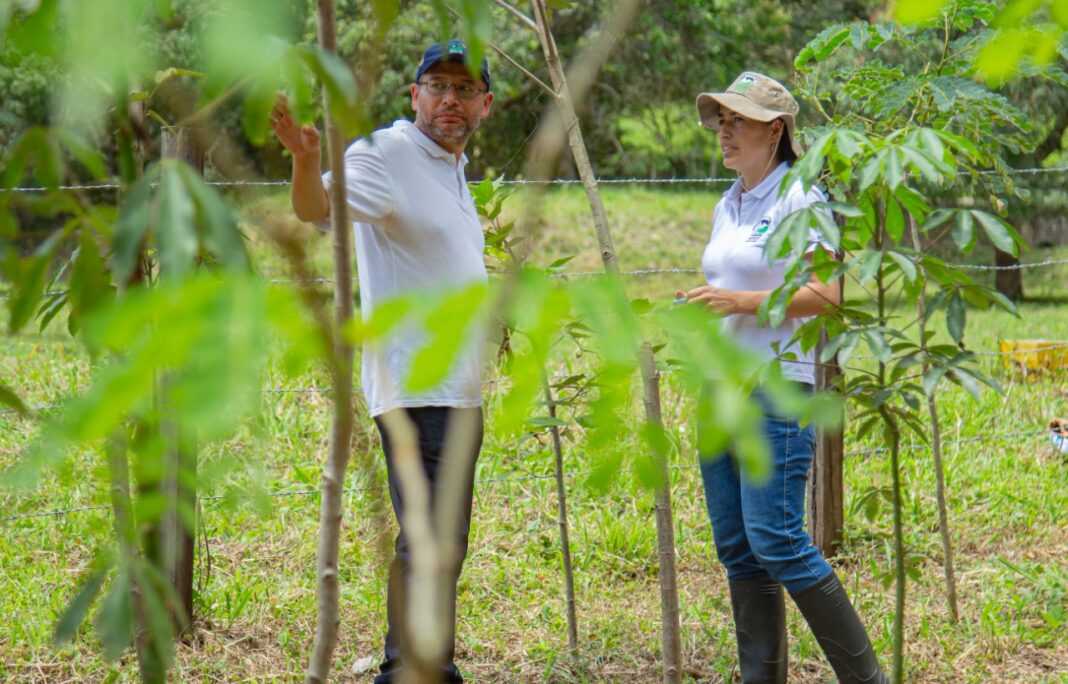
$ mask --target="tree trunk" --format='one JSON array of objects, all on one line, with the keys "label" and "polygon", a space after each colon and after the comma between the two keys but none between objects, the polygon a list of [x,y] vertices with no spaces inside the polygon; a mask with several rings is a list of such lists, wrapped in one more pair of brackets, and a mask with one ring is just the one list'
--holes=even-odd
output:
[{"label": "tree trunk", "polygon": [[[669,470],[667,460],[667,454],[653,454],[662,484],[655,492],[655,502],[662,619],[663,682],[681,682],[682,672],[680,619],[678,601],[676,558]],[[644,342],[642,347],[641,369],[643,378],[645,411],[648,422],[662,428],[662,419],[659,377],[650,343]]]},{"label": "tree trunk", "polygon": [[152,642],[149,635],[149,619],[141,579],[145,574],[133,570],[144,558],[138,546],[137,535],[133,514],[127,446],[123,439],[113,438],[107,443],[106,450],[110,483],[110,495],[113,514],[113,526],[122,556],[123,562],[127,563],[127,570],[130,574],[130,587],[133,609],[134,643],[141,682],[149,684],[166,681],[166,671],[159,657],[159,650]]},{"label": "tree trunk", "polygon": [[[162,485],[164,498],[168,505],[160,523],[160,568],[175,589],[178,605],[171,612],[177,635],[190,636],[193,616],[193,583],[196,540],[197,454],[196,442],[183,436],[180,426],[164,426],[168,410],[161,412],[161,430],[170,432],[165,460],[165,477]],[[204,154],[196,128],[165,128],[162,135],[161,156],[165,159],[177,159],[187,164],[199,174],[203,174]],[[161,400],[166,401],[166,378],[160,378],[159,389]]]},{"label": "tree trunk", "polygon": [[[577,657],[578,636],[576,604],[567,512],[566,489],[564,477],[562,449],[559,427],[553,424],[550,429],[552,438],[555,461],[555,477],[557,489],[558,509],[558,520],[565,585],[565,593],[568,627],[568,646],[572,658]],[[557,418],[556,406],[547,374],[543,370],[543,385],[550,418]]]},{"label": "tree trunk", "polygon": [[[583,140],[579,121],[549,23],[544,0],[532,0],[537,30],[552,80],[558,96],[557,102],[569,140],[570,148],[585,189],[593,218],[603,265],[608,274],[618,276],[619,270],[605,211],[594,172]],[[663,681],[667,684],[681,682],[681,646],[674,539],[669,481],[666,476],[656,494],[657,531],[660,565],[659,571],[662,605]],[[656,425],[661,425],[658,377],[651,349],[647,343],[643,348],[640,361],[645,394],[646,421]],[[617,8],[617,17],[623,25],[629,24],[633,12],[637,12],[638,2]],[[665,468],[664,459],[658,459]]]},{"label": "tree trunk", "polygon": [[903,538],[902,501],[900,475],[900,433],[895,420],[884,407],[882,411],[890,439],[893,517],[895,560],[895,616],[893,624],[893,645],[892,680],[894,684],[901,684],[904,680],[904,630],[906,587],[905,551]]},{"label": "tree trunk", "polygon": [[[928,413],[931,421],[931,445],[936,478],[936,494],[939,516],[939,529],[943,551],[943,564],[947,603],[952,624],[956,624],[959,619],[952,540],[948,519],[948,508],[946,499],[944,467],[942,457],[942,447],[940,423],[935,396],[931,394],[927,398]],[[918,303],[919,336],[925,355],[927,344],[927,297],[926,290],[927,282],[925,276]],[[920,236],[914,221],[910,215],[909,224],[913,245],[919,252],[920,246]],[[925,360],[923,367],[924,375],[929,371],[929,365]]]},{"label": "tree trunk", "polygon": [[1010,253],[995,249],[995,264],[998,268],[995,278],[997,291],[1015,303],[1024,298],[1022,278],[1022,269],[1019,268],[1020,262],[1018,257]]},{"label": "tree trunk", "polygon": [[[344,139],[330,112],[330,94],[323,88],[324,114],[329,163],[333,175],[330,194],[333,256],[335,269],[334,302],[336,324],[333,343],[331,366],[333,386],[333,419],[329,451],[322,475],[319,537],[317,555],[318,601],[318,619],[312,655],[307,669],[306,682],[318,684],[326,682],[336,645],[339,622],[338,558],[345,472],[350,457],[353,426],[353,383],[352,378],[353,348],[340,332],[353,315],[352,238],[345,195]],[[318,30],[320,47],[327,52],[336,54],[336,20],[333,0],[318,0]]]}]

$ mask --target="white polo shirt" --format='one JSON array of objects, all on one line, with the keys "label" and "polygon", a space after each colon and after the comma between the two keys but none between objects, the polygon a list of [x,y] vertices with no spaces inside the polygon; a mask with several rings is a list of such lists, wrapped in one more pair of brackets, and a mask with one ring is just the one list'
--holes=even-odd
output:
[{"label": "white polo shirt", "polygon": [[[459,160],[405,119],[352,144],[344,154],[349,218],[353,220],[362,315],[367,318],[379,302],[414,291],[434,293],[488,280],[483,258],[484,235],[464,174],[466,155]],[[481,405],[480,381],[483,344],[479,334],[462,347],[447,378],[432,390],[411,394],[404,389],[413,357],[424,345],[425,333],[411,325],[382,344],[365,345],[361,370],[362,388],[372,417],[399,407],[428,406],[473,407]],[[324,183],[330,188],[331,172],[323,174]],[[328,220],[319,227],[330,229]]]},{"label": "white polo shirt", "polygon": [[[778,197],[778,189],[789,167],[784,161],[760,183],[749,192],[742,192],[741,181],[736,181],[723,196],[715,208],[711,236],[702,256],[702,268],[709,286],[737,291],[774,290],[785,282],[785,258],[768,265],[764,255],[764,245],[783,219],[793,212],[826,199],[821,191],[813,187],[806,194],[800,181],[791,186],[784,196]],[[784,377],[805,383],[815,383],[814,349],[803,354],[799,344],[787,345],[795,332],[809,318],[786,318],[778,327],[761,326],[756,315],[734,314],[723,317],[722,326],[745,348],[762,355],[769,361],[777,357],[772,344],[778,342],[780,353],[793,352],[799,362],[782,360],[781,364]],[[833,254],[834,249],[817,230],[811,230],[808,252],[813,252],[819,244]]]}]

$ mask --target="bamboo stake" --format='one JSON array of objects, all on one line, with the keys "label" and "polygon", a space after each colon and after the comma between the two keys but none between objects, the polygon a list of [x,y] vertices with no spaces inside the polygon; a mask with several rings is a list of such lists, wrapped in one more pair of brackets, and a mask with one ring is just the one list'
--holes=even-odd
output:
[{"label": "bamboo stake", "polygon": [[[593,218],[603,265],[607,273],[618,276],[619,270],[605,211],[594,172],[583,139],[573,100],[549,23],[544,0],[532,0],[538,34],[546,59],[552,81],[558,93],[558,104],[575,163],[581,177]],[[666,477],[656,494],[658,548],[660,552],[660,580],[662,609],[663,681],[667,684],[681,682],[681,648],[673,523],[671,519],[670,482]],[[658,379],[651,349],[647,342],[643,347],[640,362],[646,400],[646,420],[654,424],[661,424]],[[621,36],[623,27],[629,25],[640,4],[636,2],[622,2],[617,9],[610,30]],[[577,92],[584,93],[586,82],[592,80],[593,74],[591,70],[579,72]],[[611,49],[610,40],[600,46],[602,57]]]},{"label": "bamboo stake", "polygon": [[[678,598],[676,559],[669,471],[666,454],[659,455],[653,454],[662,484],[655,492],[655,502],[661,599],[664,682],[681,682],[682,673],[680,620]],[[659,379],[651,346],[648,342],[644,342],[641,349],[642,359],[641,368],[643,377],[645,410],[648,422],[658,427],[663,428]]]},{"label": "bamboo stake", "polygon": [[[340,333],[353,314],[352,257],[352,238],[345,195],[344,139],[330,112],[330,93],[323,88],[324,114],[329,163],[333,175],[330,193],[333,253],[335,270],[334,301],[336,328],[333,342],[331,366],[333,378],[333,420],[328,457],[323,469],[319,540],[317,554],[318,601],[318,620],[312,655],[307,669],[306,682],[317,684],[326,682],[336,645],[339,622],[338,559],[345,471],[351,455],[351,441],[353,429],[352,382],[353,347]],[[333,0],[318,0],[318,35],[321,49],[336,54],[336,20]]]}]

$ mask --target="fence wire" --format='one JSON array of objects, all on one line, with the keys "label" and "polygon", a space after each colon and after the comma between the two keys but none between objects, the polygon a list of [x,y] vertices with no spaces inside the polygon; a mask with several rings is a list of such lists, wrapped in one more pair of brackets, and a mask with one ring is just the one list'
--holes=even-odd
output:
[{"label": "fence wire", "polygon": [[[249,500],[262,497],[271,498],[282,498],[319,495],[320,489],[308,488],[256,494],[228,494],[199,496],[199,501]],[[1031,438],[1047,435],[1048,430],[1036,430],[998,433],[942,441],[942,447],[964,444],[986,443],[1008,439]],[[8,523],[20,520],[53,517],[66,517],[77,513],[110,509],[110,505],[93,505],[31,513],[19,514],[0,518],[0,523]],[[537,474],[477,478],[475,485],[510,484],[555,479],[555,474]],[[888,452],[890,448],[884,447],[844,451],[844,457],[862,457]],[[342,493],[351,494],[386,489],[387,485],[372,485],[368,486],[345,488]],[[564,471],[564,477],[574,479],[591,475],[594,470]],[[914,451],[930,449],[931,444],[914,444],[902,445],[901,451]],[[686,471],[698,468],[700,463],[670,465],[672,471]]]},{"label": "fence wire", "polygon": [[[611,178],[595,179],[599,185],[614,185],[618,184],[639,185],[719,184],[734,183],[738,177],[680,178],[632,178]],[[123,185],[116,183],[88,183],[84,184],[59,185],[53,187],[41,186],[28,186],[0,189],[0,192],[17,193],[35,193],[55,191],[108,190],[121,189]],[[274,180],[251,180],[233,179],[209,181],[206,184],[218,187],[288,187],[292,181],[282,179]],[[582,184],[582,179],[513,179],[496,181],[504,185],[556,185],[562,186]],[[1038,167],[1011,169],[1004,171],[1009,175],[1038,175],[1068,173],[1068,166],[1046,168]],[[477,185],[479,181],[469,181],[469,185]],[[996,171],[987,171],[983,174],[996,174]]]},{"label": "fence wire", "polygon": [[[1025,357],[1037,355],[1044,352],[1059,350],[1068,350],[1068,343],[1056,343],[1031,348],[1005,351],[972,351],[976,356],[993,357]],[[273,394],[277,395],[292,394],[318,394],[329,395],[332,390],[328,387],[301,387],[295,388],[273,387],[260,390],[264,394]],[[32,415],[60,408],[62,404],[53,403],[28,408],[28,414]],[[490,388],[502,384],[502,380],[487,380],[482,383],[484,388]],[[0,416],[20,414],[21,412],[15,409],[0,410]],[[863,359],[874,358],[868,355],[858,354],[852,358]],[[660,369],[661,375],[668,375],[675,371],[667,369]],[[551,379],[563,379],[571,375],[563,375],[559,377],[555,376]]]}]

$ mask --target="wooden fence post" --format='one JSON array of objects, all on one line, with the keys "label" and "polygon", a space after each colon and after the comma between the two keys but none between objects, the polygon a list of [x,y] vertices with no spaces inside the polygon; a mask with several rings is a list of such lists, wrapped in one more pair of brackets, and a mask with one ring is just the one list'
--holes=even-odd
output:
[{"label": "wooden fence post", "polygon": [[[844,440],[843,431],[822,429],[817,432],[816,443],[809,486],[808,519],[810,533],[813,543],[825,557],[831,557],[837,552],[844,526],[843,475]],[[835,378],[841,376],[842,372],[836,358],[818,367],[816,377],[816,391],[834,386]],[[817,356],[822,344],[817,347]]]},{"label": "wooden fence post", "polygon": [[[844,415],[843,428],[834,431],[823,429],[818,431],[809,482],[808,501],[808,524],[813,543],[826,558],[835,555],[840,544],[844,527],[844,499],[843,476],[844,444]],[[817,365],[815,386],[818,391],[836,387],[842,372],[836,356],[825,363]],[[819,359],[827,339],[825,333],[821,333],[820,341],[815,352],[815,359]],[[839,295],[844,302],[844,281],[839,279]]]},{"label": "wooden fence post", "polygon": [[[175,504],[168,507],[160,523],[160,553],[161,566],[177,595],[180,613],[173,616],[178,635],[188,635],[191,629],[193,614],[193,587],[197,502],[196,480],[197,476],[197,446],[195,440],[190,442],[179,438],[181,431],[175,431],[172,449],[168,453],[162,492],[166,500]],[[192,167],[199,174],[203,174],[204,152],[197,129],[181,127],[163,129],[160,156],[165,159],[178,159]],[[161,416],[161,426],[165,420]]]}]

